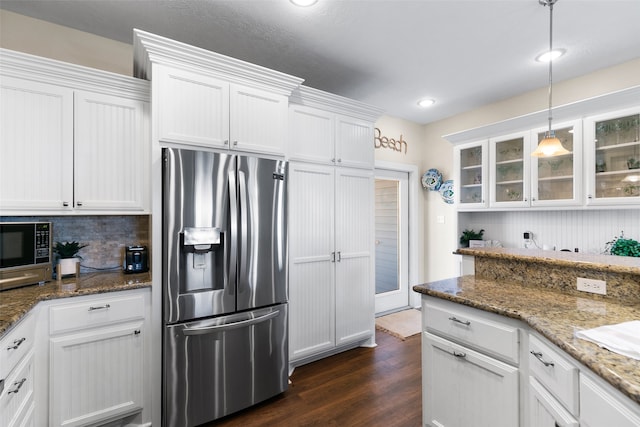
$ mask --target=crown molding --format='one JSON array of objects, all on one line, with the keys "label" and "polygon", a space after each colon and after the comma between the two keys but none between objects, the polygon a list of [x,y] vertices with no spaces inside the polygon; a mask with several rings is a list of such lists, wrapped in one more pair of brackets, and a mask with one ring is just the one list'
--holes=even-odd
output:
[{"label": "crown molding", "polygon": [[153,64],[166,65],[199,73],[203,73],[235,83],[267,90],[287,96],[305,80],[303,79],[203,49],[134,28],[134,76],[141,78],[152,80]]},{"label": "crown molding", "polygon": [[84,90],[119,96],[123,96],[138,100],[149,101],[150,85],[147,81],[119,74],[24,53],[3,48],[0,48],[0,75],[52,84],[78,90]]},{"label": "crown molding", "polygon": [[368,121],[375,122],[385,111],[381,109],[364,103],[316,89],[304,86],[300,86],[292,92],[290,99],[290,103],[311,107],[340,114],[344,114]]}]

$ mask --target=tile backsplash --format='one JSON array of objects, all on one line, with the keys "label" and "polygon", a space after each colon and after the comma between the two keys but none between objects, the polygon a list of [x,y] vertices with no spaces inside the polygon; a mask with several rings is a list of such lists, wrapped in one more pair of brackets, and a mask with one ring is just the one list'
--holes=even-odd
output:
[{"label": "tile backsplash", "polygon": [[125,247],[131,245],[142,245],[149,246],[149,216],[143,215],[133,215],[129,216],[53,216],[31,217],[0,217],[0,221],[47,221],[52,223],[53,234],[52,242],[77,241],[88,246],[82,249],[78,254],[82,256],[81,265],[81,272],[94,272],[100,270],[113,270],[122,268]]}]

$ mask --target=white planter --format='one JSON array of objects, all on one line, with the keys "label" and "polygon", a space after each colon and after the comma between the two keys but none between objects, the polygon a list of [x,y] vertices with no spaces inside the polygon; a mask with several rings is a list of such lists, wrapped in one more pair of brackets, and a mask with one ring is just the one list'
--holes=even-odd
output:
[{"label": "white planter", "polygon": [[67,258],[59,259],[60,271],[60,275],[64,276],[67,275],[76,275],[76,264],[80,261],[79,258],[75,257],[73,258]]}]

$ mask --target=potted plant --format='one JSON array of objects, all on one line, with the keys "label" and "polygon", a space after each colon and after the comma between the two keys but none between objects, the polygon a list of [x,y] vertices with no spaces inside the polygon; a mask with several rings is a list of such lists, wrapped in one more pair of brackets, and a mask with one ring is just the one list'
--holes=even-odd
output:
[{"label": "potted plant", "polygon": [[615,238],[611,241],[607,243],[607,252],[612,255],[623,256],[636,257],[640,257],[640,242],[633,239],[625,239],[622,234],[621,236]]},{"label": "potted plant", "polygon": [[76,274],[76,264],[83,258],[77,254],[81,249],[89,245],[86,244],[81,244],[76,241],[67,242],[56,242],[53,251],[59,256],[60,272],[61,275]]},{"label": "potted plant", "polygon": [[469,241],[474,240],[482,240],[484,231],[482,228],[479,232],[475,232],[472,228],[471,230],[465,229],[460,237],[459,242],[462,248],[463,247],[469,247]]}]

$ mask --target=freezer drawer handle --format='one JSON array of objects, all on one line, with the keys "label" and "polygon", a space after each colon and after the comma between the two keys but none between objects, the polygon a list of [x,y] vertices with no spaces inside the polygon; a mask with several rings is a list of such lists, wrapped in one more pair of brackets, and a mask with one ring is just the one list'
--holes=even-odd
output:
[{"label": "freezer drawer handle", "polygon": [[266,315],[233,323],[227,324],[210,326],[201,328],[186,328],[182,331],[184,335],[201,335],[218,332],[222,332],[235,329],[242,328],[266,321],[273,318],[278,316],[281,311],[277,310]]}]

